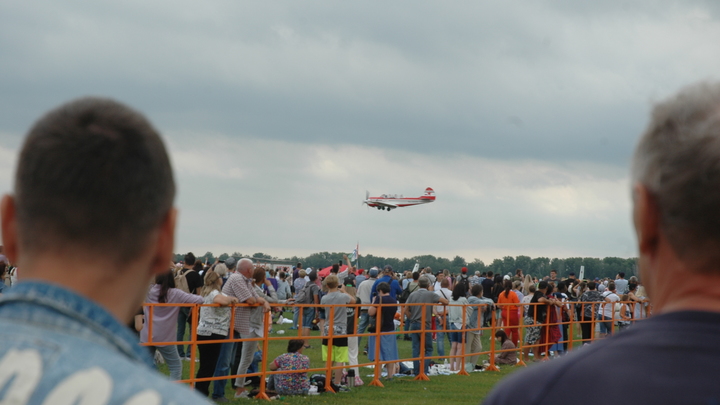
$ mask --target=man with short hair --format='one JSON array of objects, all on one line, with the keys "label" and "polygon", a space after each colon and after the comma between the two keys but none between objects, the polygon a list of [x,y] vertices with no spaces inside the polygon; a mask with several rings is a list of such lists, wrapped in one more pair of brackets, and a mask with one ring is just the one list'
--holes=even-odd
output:
[{"label": "man with short hair", "polygon": [[[191,251],[184,256],[183,267],[178,271],[179,275],[185,278],[188,288],[190,294],[197,294],[203,285],[202,277],[193,269],[196,259],[195,255]],[[191,311],[190,307],[181,307],[178,313],[177,332],[176,338],[178,342],[185,341],[185,336],[186,328],[192,324]],[[190,346],[186,350],[185,345],[181,344],[177,346],[178,353],[181,359],[185,358],[186,360],[190,360]]]},{"label": "man with short hair", "polygon": [[[362,335],[366,330],[369,323],[369,317],[368,312],[369,306],[372,302],[371,293],[377,279],[378,270],[375,266],[369,270],[368,274],[369,278],[360,283],[357,290],[357,297],[360,298],[362,304],[359,317],[357,333]],[[361,335],[358,338],[358,347],[360,347]]]},{"label": "man with short hair", "polygon": [[627,294],[628,290],[628,280],[625,279],[625,273],[623,272],[619,272],[616,277],[615,283],[616,293],[620,295]]},{"label": "man with short hair", "polygon": [[[326,307],[326,313],[328,321],[325,324],[323,333],[326,338],[329,335],[329,322],[331,311],[333,322],[333,334],[336,336],[348,334],[347,327],[347,309],[343,306],[355,302],[355,298],[345,292],[345,286],[338,286],[339,280],[335,275],[332,274],[325,279],[325,284],[328,290],[327,294],[323,296],[320,303],[323,305],[329,305],[334,307]],[[348,337],[334,337],[332,343],[332,360],[335,366],[341,366],[345,363],[349,362],[348,349]],[[333,383],[343,391],[348,389],[340,386],[343,370],[339,368],[333,372]],[[327,362],[329,346],[329,338],[322,339],[322,360]],[[341,305],[337,307],[333,306]]]},{"label": "man with short hair", "polygon": [[397,300],[402,294],[402,289],[399,284],[397,280],[393,277],[393,269],[391,265],[386,265],[383,272],[383,276],[377,279],[373,285],[371,291],[370,298],[373,299],[378,295],[376,289],[378,284],[382,282],[387,282],[390,286],[390,295],[392,298]]},{"label": "man with short hair", "polygon": [[483,295],[484,297],[489,299],[493,299],[492,291],[494,285],[493,274],[492,270],[487,272],[487,276],[486,278],[482,280],[481,285],[483,288]]},{"label": "man with short hair", "polygon": [[[259,295],[254,288],[252,275],[254,270],[253,261],[247,258],[243,258],[237,263],[238,271],[230,276],[222,290],[223,295],[237,298],[238,302],[249,305],[237,307],[235,311],[234,327],[242,339],[263,338],[264,330],[253,327],[250,320],[254,311],[269,312],[270,308],[269,302]],[[241,359],[235,374],[246,374],[248,368],[252,362],[257,346],[257,342],[244,342],[241,349]],[[247,398],[248,394],[245,388],[245,377],[238,377],[235,382],[236,391],[235,398]],[[262,304],[262,308],[257,307]]]},{"label": "man with short hair", "polygon": [[[310,272],[307,276],[309,279],[303,288],[306,289],[305,294],[305,301],[297,303],[317,305],[320,303],[320,288],[317,283],[317,272],[309,268]],[[318,308],[314,307],[303,307],[302,325],[301,336],[309,337],[314,321],[316,321],[318,312]],[[306,340],[306,344],[305,348],[310,348]]]},{"label": "man with short hair", "polygon": [[553,269],[550,272],[550,273],[549,277],[547,281],[551,282],[555,285],[557,285],[557,283],[559,280],[557,277],[557,271]]},{"label": "man with short hair", "polygon": [[588,383],[598,387],[633,387],[622,391],[622,404],[707,404],[720,402],[720,385],[716,382],[720,351],[717,340],[720,335],[720,272],[717,265],[720,254],[720,192],[720,84],[703,83],[688,87],[653,108],[650,124],[640,139],[633,158],[631,179],[633,208],[632,217],[637,241],[639,275],[653,303],[653,316],[616,335],[596,342],[561,358],[513,375],[499,384],[486,400],[484,404],[575,404],[581,397],[583,405],[608,404],[607,395],[588,395]]},{"label": "man with short hair", "polygon": [[[410,295],[406,303],[405,314],[409,320],[410,324],[409,330],[412,338],[412,357],[416,358],[420,356],[421,344],[421,339],[420,332],[411,333],[414,331],[420,331],[422,327],[423,313],[424,315],[426,333],[424,337],[424,352],[426,357],[432,356],[433,350],[431,327],[433,307],[433,304],[441,303],[442,305],[446,305],[450,302],[447,299],[440,297],[428,289],[430,283],[427,277],[421,276],[418,281],[419,288]],[[420,362],[418,360],[413,362],[414,375],[420,375]],[[424,373],[427,374],[430,360],[426,360],[423,365]],[[408,305],[410,304],[428,304],[426,305]]]},{"label": "man with short hair", "polygon": [[[466,352],[471,353],[478,353],[482,351],[482,330],[476,330],[483,325],[483,315],[485,311],[491,309],[494,303],[492,300],[483,297],[482,285],[476,284],[471,287],[470,296],[468,297],[467,316],[468,320],[466,338]],[[466,367],[467,371],[478,370],[482,370],[482,365],[477,364],[480,355],[472,355],[467,360]]]},{"label": "man with short hair", "polygon": [[0,299],[0,370],[3,402],[21,404],[100,403],[108,405],[131,404],[204,404],[208,402],[186,387],[172,382],[156,372],[148,350],[138,344],[138,337],[126,327],[142,304],[151,280],[170,273],[177,211],[173,206],[175,184],[169,158],[160,136],[144,116],[124,105],[108,99],[86,98],[67,103],[49,112],[33,125],[23,143],[17,165],[13,195],[5,195],[0,206],[2,237],[5,253],[11,262],[23,269],[23,279]]}]

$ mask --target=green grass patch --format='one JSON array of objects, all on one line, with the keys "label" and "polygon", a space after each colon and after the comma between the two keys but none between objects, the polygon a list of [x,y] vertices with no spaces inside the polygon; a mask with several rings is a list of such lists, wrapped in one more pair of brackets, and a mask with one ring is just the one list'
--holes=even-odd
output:
[{"label": "green grass patch", "polygon": [[[341,401],[345,405],[359,405],[384,403],[422,405],[434,405],[448,401],[454,404],[479,404],[499,380],[525,367],[517,367],[503,366],[499,372],[472,372],[469,376],[455,375],[430,377],[431,381],[416,381],[411,377],[401,377],[388,381],[383,380],[384,387],[368,386],[373,372],[371,368],[360,367],[360,373],[365,385],[353,388],[351,392],[335,394],[324,394],[313,396],[290,396],[281,398],[279,402],[290,404],[323,404]],[[319,332],[313,331],[309,343],[312,349],[304,349],[303,353],[311,359],[311,368],[324,368],[326,363],[321,360],[321,342]],[[287,340],[270,341],[267,359],[268,363],[281,354],[286,352]],[[298,336],[298,331],[290,329],[290,324],[274,325],[270,337],[284,337],[288,339]],[[410,358],[412,354],[411,342],[398,339],[400,358]],[[226,386],[226,397],[236,404],[247,403],[248,400],[233,400],[234,391],[229,380]],[[367,339],[364,335],[361,341],[359,359],[360,364],[368,362],[367,356],[362,354]],[[490,350],[489,331],[482,338],[483,350]],[[189,378],[189,361],[183,361],[183,379]],[[450,344],[446,337],[444,343],[446,356],[450,352]],[[160,365],[160,371],[168,375],[166,366]],[[483,355],[479,361],[488,360],[488,355]],[[278,330],[283,330],[284,334],[278,334]],[[579,336],[579,326],[575,332]],[[196,371],[200,363],[196,363]]]}]

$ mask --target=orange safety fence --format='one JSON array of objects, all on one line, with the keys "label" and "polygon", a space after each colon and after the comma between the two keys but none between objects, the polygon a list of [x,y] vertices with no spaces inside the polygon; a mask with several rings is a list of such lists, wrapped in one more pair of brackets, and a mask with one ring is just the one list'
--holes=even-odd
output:
[{"label": "orange safety fence", "polygon": [[[200,307],[219,307],[219,304],[170,304],[146,303],[142,305],[148,308],[148,341],[141,345],[148,346],[190,345],[189,379],[179,381],[194,386],[195,382],[234,379],[240,377],[260,376],[259,399],[269,399],[266,393],[266,376],[277,374],[324,372],[326,376],[325,390],[333,392],[331,381],[333,370],[372,366],[375,370],[370,386],[384,387],[380,379],[382,366],[392,362],[419,361],[419,373],[414,380],[429,380],[424,370],[426,361],[442,359],[460,359],[459,375],[468,375],[465,365],[467,357],[488,355],[487,371],[499,371],[495,363],[496,354],[513,351],[521,353],[536,348],[538,353],[544,353],[543,361],[549,358],[550,347],[554,344],[566,344],[569,352],[575,343],[586,344],[601,337],[595,334],[596,325],[604,322],[611,335],[618,329],[615,323],[622,322],[632,323],[650,316],[650,307],[645,303],[622,301],[612,303],[602,302],[574,302],[566,301],[557,306],[545,304],[493,304],[492,310],[490,304],[447,305],[447,307],[462,307],[462,328],[449,330],[446,317],[442,315],[437,329],[426,329],[428,308],[421,309],[420,329],[405,331],[403,327],[405,320],[405,308],[413,306],[442,306],[438,304],[358,304],[336,305],[292,304],[299,308],[298,335],[269,336],[268,330],[272,324],[272,312],[265,313],[264,324],[264,338],[233,338],[235,312],[240,308],[253,306],[245,304],[232,304],[228,339],[197,341],[197,330]],[[233,342],[262,342],[262,359],[258,372],[237,374],[231,373],[226,376],[195,378],[196,372],[195,356],[197,344],[229,343]],[[286,370],[270,371],[267,367],[269,341],[287,341],[298,338],[307,340],[327,339],[327,358],[325,367],[300,370]],[[153,308],[164,306],[190,307],[192,315],[190,341],[153,342]],[[374,361],[350,365],[335,366],[332,361],[333,339],[375,336]],[[406,335],[419,334],[419,356],[389,361],[380,361],[380,337],[384,335]],[[428,356],[424,353],[427,336],[438,332],[460,332],[462,336],[460,355]],[[304,308],[325,308],[328,335],[302,336]],[[334,333],[334,311],[355,308],[354,332],[340,335]],[[358,334],[360,307],[372,307],[380,309],[375,317],[376,327],[375,332]],[[401,325],[393,331],[381,332],[381,312],[383,307],[399,307]],[[488,350],[466,353],[466,339],[469,332],[490,333]],[[501,329],[511,329],[513,333],[518,332],[518,345],[513,349],[504,350],[496,348],[495,332]],[[540,342],[525,346],[523,338],[529,327],[540,327]],[[522,311],[518,316],[518,325],[504,325],[505,318],[502,314],[513,310]],[[523,316],[533,306],[537,308],[545,307],[546,319],[539,325],[537,317],[539,310],[535,310],[532,318]],[[478,325],[474,328],[468,328],[468,310],[478,308]],[[567,326],[567,332],[562,339],[552,340],[551,328]],[[585,335],[589,329],[590,337],[576,338],[575,327],[586,325]],[[607,314],[607,306],[611,306],[610,311],[613,316],[608,319],[598,319],[600,314]],[[527,356],[518,356],[517,366],[526,366]],[[482,326],[485,312],[490,313],[488,326]],[[288,307],[288,304],[271,304],[272,307]],[[525,319],[532,320],[533,324],[526,324]],[[590,316],[584,316],[586,308]]]}]

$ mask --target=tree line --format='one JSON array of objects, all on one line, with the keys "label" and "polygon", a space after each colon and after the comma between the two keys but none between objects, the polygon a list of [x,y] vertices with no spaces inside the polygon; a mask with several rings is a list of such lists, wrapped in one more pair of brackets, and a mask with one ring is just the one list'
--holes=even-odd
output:
[{"label": "tree line", "polygon": [[[638,275],[636,258],[607,257],[603,258],[583,257],[557,258],[521,256],[506,256],[500,259],[494,259],[491,263],[487,264],[478,259],[468,263],[462,256],[456,256],[452,259],[427,255],[423,255],[400,259],[396,258],[371,255],[364,255],[359,258],[359,266],[366,269],[376,266],[380,268],[386,265],[391,265],[395,271],[411,270],[417,262],[421,268],[430,266],[434,272],[445,269],[453,273],[460,273],[462,267],[467,267],[470,275],[477,271],[483,272],[491,271],[495,274],[515,274],[516,269],[522,269],[524,273],[541,278],[549,274],[552,269],[556,270],[559,277],[567,277],[571,271],[579,276],[581,266],[584,266],[584,277],[588,279],[609,277],[614,278],[617,273],[624,272],[627,278],[634,275]],[[199,260],[213,263],[217,258],[224,260],[231,256],[236,258],[249,257],[257,261],[273,261],[282,262],[290,266],[300,262],[304,267],[323,268],[343,260],[344,252],[322,252],[314,253],[306,257],[295,256],[283,259],[263,253],[255,253],[251,255],[247,255],[237,252],[230,254],[224,253],[216,257],[213,253],[207,252],[203,255],[196,255]],[[183,261],[184,254],[175,254],[174,262]]]}]

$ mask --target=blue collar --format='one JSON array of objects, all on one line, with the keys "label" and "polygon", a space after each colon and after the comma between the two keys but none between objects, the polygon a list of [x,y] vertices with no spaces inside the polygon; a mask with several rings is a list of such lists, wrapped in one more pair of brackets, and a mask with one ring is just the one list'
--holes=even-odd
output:
[{"label": "blue collar", "polygon": [[[106,341],[108,346],[120,352],[133,360],[145,363],[148,367],[153,367],[154,363],[147,349],[140,346],[138,337],[106,310],[96,303],[63,287],[38,281],[27,281],[19,283],[0,298],[0,307],[10,304],[19,303],[25,303],[47,308],[76,323]],[[12,316],[9,311],[4,311],[3,317]]]}]

